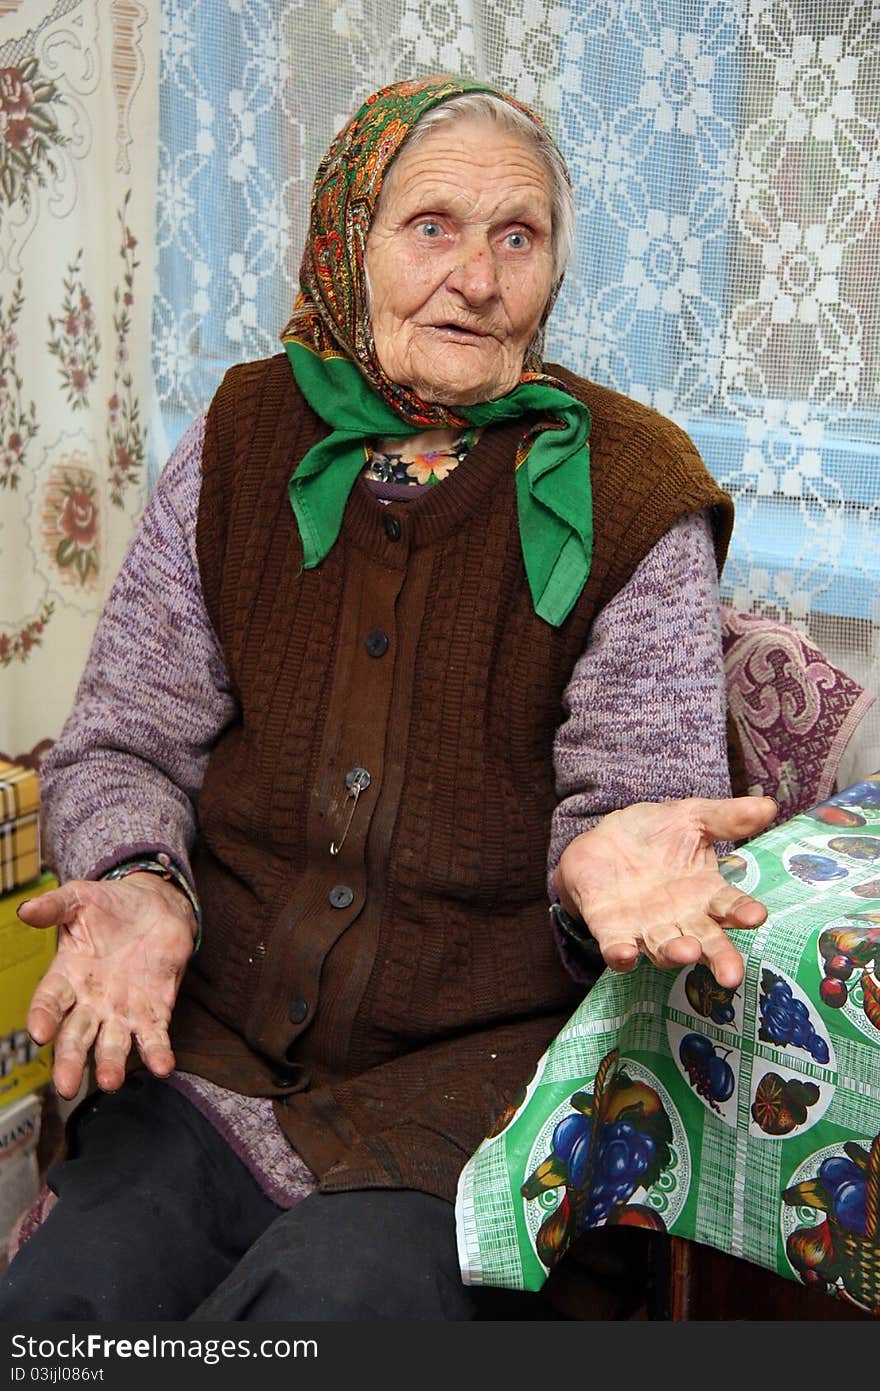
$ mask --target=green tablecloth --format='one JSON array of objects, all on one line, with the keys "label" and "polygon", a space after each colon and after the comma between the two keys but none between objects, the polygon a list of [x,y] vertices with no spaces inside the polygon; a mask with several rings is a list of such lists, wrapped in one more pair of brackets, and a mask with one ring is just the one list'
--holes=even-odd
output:
[{"label": "green tablecloth", "polygon": [[814,809],[758,837],[721,863],[726,877],[766,903],[770,917],[759,930],[730,934],[745,958],[745,980],[735,993],[721,989],[703,966],[663,972],[645,960],[630,975],[605,972],[540,1061],[533,1077],[463,1168],[455,1210],[464,1282],[536,1290],[579,1233],[603,1224],[643,1225],[701,1241],[880,1313],[880,774],[874,774]]}]

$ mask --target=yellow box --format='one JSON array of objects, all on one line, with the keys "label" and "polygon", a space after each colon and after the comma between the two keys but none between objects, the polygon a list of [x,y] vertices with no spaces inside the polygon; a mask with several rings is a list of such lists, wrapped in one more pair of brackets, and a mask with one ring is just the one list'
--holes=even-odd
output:
[{"label": "yellow box", "polygon": [[37,771],[0,759],[0,891],[6,891],[27,883],[40,873],[41,865],[39,781]]},{"label": "yellow box", "polygon": [[33,991],[54,957],[57,939],[57,928],[37,929],[23,924],[16,915],[17,907],[27,899],[57,887],[58,881],[52,873],[44,873],[12,892],[0,895],[0,1106],[4,1106],[50,1082],[52,1059],[52,1045],[37,1047],[26,1032],[25,1023]]}]

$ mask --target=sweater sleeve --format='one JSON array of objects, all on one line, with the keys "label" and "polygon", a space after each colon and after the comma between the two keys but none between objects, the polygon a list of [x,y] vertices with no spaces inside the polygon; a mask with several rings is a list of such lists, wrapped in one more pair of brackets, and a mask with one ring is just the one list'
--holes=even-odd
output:
[{"label": "sweater sleeve", "polygon": [[197,801],[211,747],[237,708],[218,643],[204,608],[195,545],[205,419],[202,415],[185,433],[158,481],[103,609],[71,713],[41,768],[41,792],[50,857],[60,878],[97,878],[117,862],[142,855],[165,852],[192,883],[189,855],[195,835]]},{"label": "sweater sleeve", "polygon": [[575,667],[563,699],[564,718],[553,744],[558,803],[552,821],[547,882],[552,896],[552,872],[568,842],[610,812],[641,801],[660,802],[693,796],[730,797],[726,733],[726,700],[716,559],[708,516],[701,511],[684,516],[654,545],[629,582],[595,619],[586,649]]}]

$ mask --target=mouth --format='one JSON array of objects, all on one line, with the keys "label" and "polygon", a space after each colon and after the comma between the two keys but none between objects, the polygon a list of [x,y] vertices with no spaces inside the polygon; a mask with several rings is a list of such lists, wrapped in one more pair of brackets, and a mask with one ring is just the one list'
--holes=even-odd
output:
[{"label": "mouth", "polygon": [[492,336],[485,330],[463,325],[450,321],[443,321],[438,323],[426,325],[431,331],[442,336],[450,341],[464,343],[477,343]]}]

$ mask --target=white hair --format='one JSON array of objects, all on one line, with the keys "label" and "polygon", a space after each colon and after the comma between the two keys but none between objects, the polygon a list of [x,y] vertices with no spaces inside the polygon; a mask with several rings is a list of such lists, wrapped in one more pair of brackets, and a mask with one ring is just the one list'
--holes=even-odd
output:
[{"label": "white hair", "polygon": [[[468,92],[441,103],[430,110],[420,119],[403,142],[397,154],[416,144],[439,126],[474,118],[493,121],[504,130],[515,134],[534,147],[544,163],[550,177],[551,189],[551,220],[554,281],[558,281],[566,266],[572,249],[574,233],[574,203],[571,182],[563,156],[547,130],[533,121],[523,112],[500,97],[488,92]],[[388,172],[390,178],[394,167],[393,162]]]}]

